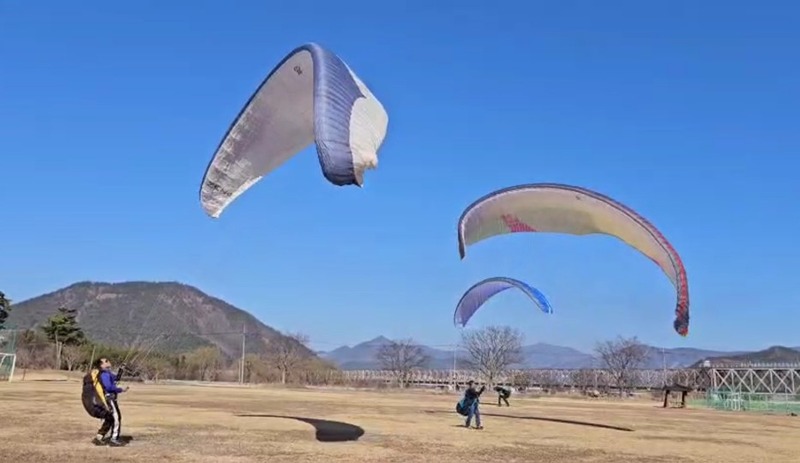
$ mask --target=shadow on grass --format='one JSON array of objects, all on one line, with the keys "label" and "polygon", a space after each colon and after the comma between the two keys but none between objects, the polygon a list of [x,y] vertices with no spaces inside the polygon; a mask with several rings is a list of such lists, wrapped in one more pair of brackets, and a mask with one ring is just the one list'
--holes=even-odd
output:
[{"label": "shadow on grass", "polygon": [[359,426],[344,422],[302,417],[262,414],[237,414],[236,417],[254,417],[269,418],[290,419],[300,421],[308,424],[314,427],[316,431],[316,439],[321,442],[336,442],[355,441],[365,434],[364,429]]},{"label": "shadow on grass", "polygon": [[[604,424],[600,423],[588,422],[575,420],[554,418],[533,416],[520,416],[492,413],[488,413],[481,411],[481,417],[496,417],[523,420],[530,420],[550,422],[583,426],[600,428],[626,432],[634,432],[634,429],[630,428]],[[424,410],[425,413],[434,414],[456,414],[452,412],[441,410]]]},{"label": "shadow on grass", "polygon": [[[127,444],[131,443],[134,439],[134,437],[129,435],[121,435],[118,437],[118,441],[122,442],[123,444]],[[109,441],[109,437],[105,437],[104,436],[103,441],[107,443]]]}]

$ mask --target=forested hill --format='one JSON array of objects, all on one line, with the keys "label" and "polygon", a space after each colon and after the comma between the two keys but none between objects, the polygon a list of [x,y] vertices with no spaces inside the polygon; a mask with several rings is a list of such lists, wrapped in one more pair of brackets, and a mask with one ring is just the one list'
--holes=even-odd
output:
[{"label": "forested hill", "polygon": [[[40,326],[61,307],[77,310],[79,324],[89,338],[96,342],[130,348],[151,349],[174,352],[185,351],[207,345],[217,346],[228,358],[236,358],[241,354],[243,325],[247,331],[246,341],[248,353],[262,354],[267,352],[267,341],[284,337],[278,331],[262,323],[250,314],[220,299],[210,296],[191,286],[174,282],[126,282],[120,283],[80,282],[56,291],[14,304],[6,326],[24,329]],[[310,350],[305,349],[310,356],[314,355]]]},{"label": "forested hill", "polygon": [[[795,364],[800,363],[800,349],[796,347],[773,346],[763,350],[755,352],[743,353],[737,355],[719,356],[706,359],[717,365],[743,365],[766,364]],[[704,361],[700,361],[692,366],[697,367],[702,365]]]}]

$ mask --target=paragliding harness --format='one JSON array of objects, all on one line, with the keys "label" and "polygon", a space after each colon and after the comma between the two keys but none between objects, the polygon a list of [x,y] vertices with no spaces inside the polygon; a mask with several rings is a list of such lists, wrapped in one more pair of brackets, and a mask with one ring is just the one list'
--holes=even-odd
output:
[{"label": "paragliding harness", "polygon": [[106,401],[105,392],[100,381],[100,369],[93,369],[83,376],[82,401],[84,408],[89,415],[98,419],[106,419],[110,411],[108,402]]},{"label": "paragliding harness", "polygon": [[466,398],[462,398],[459,402],[457,402],[455,409],[458,414],[463,416],[467,416],[468,414],[467,407],[466,409],[465,402]]},{"label": "paragliding harness", "polygon": [[457,413],[463,416],[468,416],[470,408],[474,405],[475,399],[471,399],[464,397],[457,403],[455,409]]},{"label": "paragliding harness", "polygon": [[479,400],[480,395],[482,394],[485,389],[485,385],[478,391],[471,389],[472,385],[472,382],[467,383],[471,386],[466,390],[465,390],[463,398],[456,404],[456,412],[463,416],[469,416],[470,411],[475,405]]}]

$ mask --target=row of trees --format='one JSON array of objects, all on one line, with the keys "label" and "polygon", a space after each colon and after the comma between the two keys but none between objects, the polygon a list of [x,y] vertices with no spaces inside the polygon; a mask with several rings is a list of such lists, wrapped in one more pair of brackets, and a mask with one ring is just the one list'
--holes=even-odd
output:
[{"label": "row of trees", "polygon": [[62,307],[37,330],[28,330],[17,333],[17,367],[23,370],[49,368],[61,369],[70,371],[87,369],[93,360],[101,356],[107,357],[117,364],[128,363],[134,376],[152,380],[169,379],[215,381],[276,382],[314,382],[327,375],[334,367],[310,355],[307,348],[308,338],[300,334],[290,334],[269,339],[267,351],[259,354],[251,353],[242,358],[228,358],[215,345],[204,345],[184,353],[164,352],[157,349],[158,337],[150,341],[140,340],[129,347],[112,346],[92,341],[86,336],[77,319],[77,310]]},{"label": "row of trees", "polygon": [[156,350],[142,350],[105,345],[87,340],[82,342],[56,341],[48,329],[22,331],[17,339],[17,365],[20,370],[53,368],[71,371],[85,371],[93,360],[101,356],[108,357],[116,364],[127,363],[133,375],[146,380],[163,380],[168,379],[210,381],[242,381],[250,383],[280,382],[285,383],[313,383],[322,381],[334,367],[316,358],[310,357],[305,350],[299,347],[294,336],[287,338],[277,338],[271,341],[266,352],[258,354],[249,353],[245,356],[243,366],[241,358],[234,359],[225,356],[219,348],[213,345],[202,346],[183,353],[164,352]]},{"label": "row of trees", "polygon": [[[498,378],[505,375],[513,368],[520,365],[524,360],[522,351],[524,337],[519,331],[509,327],[490,326],[482,329],[463,332],[462,337],[462,344],[467,354],[468,367],[473,370],[488,384],[494,384]],[[634,385],[635,370],[641,367],[647,356],[647,348],[636,338],[619,338],[598,343],[595,348],[595,352],[603,367],[613,379],[615,386],[622,394]],[[423,347],[416,344],[410,339],[393,341],[380,347],[376,356],[383,369],[392,372],[398,384],[402,387],[406,387],[415,369],[425,368],[430,360]]]}]

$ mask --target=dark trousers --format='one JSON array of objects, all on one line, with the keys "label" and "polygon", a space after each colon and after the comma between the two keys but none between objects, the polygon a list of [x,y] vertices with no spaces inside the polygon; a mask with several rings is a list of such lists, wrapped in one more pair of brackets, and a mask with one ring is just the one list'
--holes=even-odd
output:
[{"label": "dark trousers", "polygon": [[121,429],[121,413],[116,399],[108,397],[106,399],[110,410],[107,412],[103,422],[98,432],[99,435],[104,436],[110,432],[109,438],[112,440],[116,440],[119,438]]},{"label": "dark trousers", "polygon": [[501,406],[501,401],[504,401],[507,406],[511,406],[510,405],[508,401],[508,397],[502,394],[501,393],[498,397],[498,406]]},{"label": "dark trousers", "polygon": [[481,418],[479,408],[479,403],[476,399],[469,407],[465,425],[469,428],[473,417],[475,417],[475,422],[477,427],[481,427]]}]

